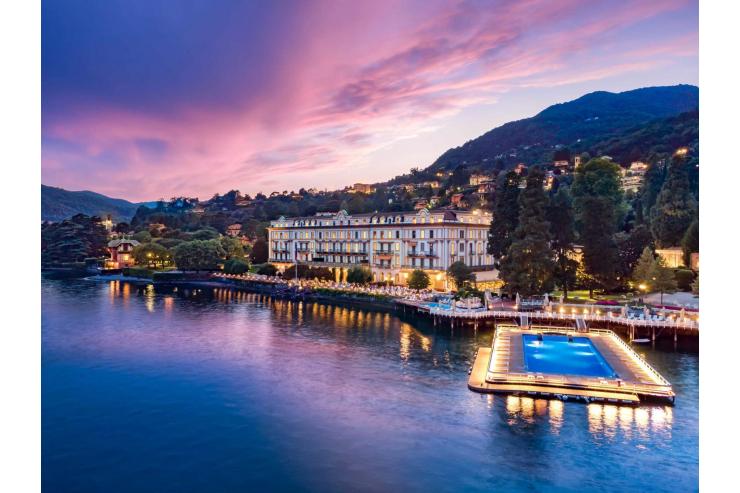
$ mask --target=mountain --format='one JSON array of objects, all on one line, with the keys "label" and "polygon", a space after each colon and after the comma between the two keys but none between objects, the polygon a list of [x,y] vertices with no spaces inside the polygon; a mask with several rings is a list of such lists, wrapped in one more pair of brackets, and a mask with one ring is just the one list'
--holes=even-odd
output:
[{"label": "mountain", "polygon": [[660,155],[664,156],[672,154],[677,148],[685,146],[697,150],[699,143],[699,110],[694,110],[679,115],[653,120],[618,135],[593,143],[584,143],[591,154],[596,156],[607,155],[612,157],[614,161],[625,165],[634,161],[649,161],[654,157]]},{"label": "mountain", "polygon": [[555,151],[563,147],[572,152],[585,152],[595,143],[606,141],[654,120],[670,117],[697,109],[699,104],[699,87],[688,85],[672,86],[643,88],[619,93],[601,91],[590,93],[572,101],[551,106],[533,117],[504,124],[460,146],[446,151],[429,167],[428,171],[451,170],[460,165],[485,168],[499,161],[499,166],[509,168],[520,162],[531,164],[551,162]]},{"label": "mountain", "polygon": [[115,221],[130,221],[140,204],[127,201],[123,199],[111,198],[101,194],[89,191],[70,191],[60,188],[47,186],[42,184],[41,189],[42,221],[60,221],[79,213],[104,217],[109,213]]}]

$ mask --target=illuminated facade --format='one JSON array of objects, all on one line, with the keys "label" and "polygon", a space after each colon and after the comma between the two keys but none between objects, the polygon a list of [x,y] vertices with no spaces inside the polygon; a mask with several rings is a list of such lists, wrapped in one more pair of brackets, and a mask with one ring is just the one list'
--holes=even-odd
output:
[{"label": "illuminated facade", "polygon": [[435,289],[447,288],[445,272],[453,262],[461,260],[480,274],[493,271],[493,257],[487,253],[487,235],[491,219],[491,213],[478,211],[453,211],[447,210],[431,211],[423,209],[415,212],[396,212],[350,215],[343,211],[336,213],[321,213],[311,217],[281,218],[271,222],[269,229],[269,261],[282,270],[298,261],[310,265],[334,268],[337,280],[343,280],[348,269],[357,266],[370,268],[374,281],[404,285],[413,270],[420,269],[427,272]]},{"label": "illuminated facade", "polygon": [[636,193],[641,189],[648,166],[642,162],[633,162],[628,169],[623,169],[622,171],[621,184],[622,188],[625,192],[630,191]]},{"label": "illuminated facade", "polygon": [[137,240],[123,238],[110,241],[107,246],[110,257],[106,261],[106,268],[110,268],[112,269],[129,267],[134,265],[135,261],[133,255],[133,248],[141,244]]}]

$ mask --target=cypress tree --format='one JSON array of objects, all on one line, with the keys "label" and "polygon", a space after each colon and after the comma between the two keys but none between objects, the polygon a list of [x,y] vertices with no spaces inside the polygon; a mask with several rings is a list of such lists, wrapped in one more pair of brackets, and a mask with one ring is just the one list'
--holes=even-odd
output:
[{"label": "cypress tree", "polygon": [[581,209],[580,213],[581,227],[580,241],[583,246],[583,268],[586,273],[591,297],[593,297],[593,291],[598,286],[608,290],[616,287],[618,274],[618,257],[616,243],[614,239],[615,227],[613,202],[606,197],[584,197],[581,202]]},{"label": "cypress tree", "polygon": [[550,232],[550,225],[546,218],[548,200],[543,189],[544,173],[539,169],[535,168],[528,174],[526,189],[520,194],[519,203],[519,221],[507,253],[501,263],[500,274],[506,284],[506,288],[510,294],[519,293],[524,296],[529,296],[549,292],[553,287],[553,273],[555,269],[554,254],[550,246],[551,237]]},{"label": "cypress tree", "polygon": [[564,297],[568,298],[568,291],[575,283],[578,264],[574,259],[572,246],[575,240],[574,215],[571,196],[568,188],[562,185],[554,195],[547,210],[547,218],[550,224],[550,230],[552,238],[551,246],[555,253],[556,267],[554,273],[554,279],[556,283],[563,291]]},{"label": "cypress tree", "polygon": [[661,247],[678,246],[691,223],[697,215],[697,204],[691,192],[685,160],[677,156],[672,162],[665,182],[651,211],[651,229],[656,240]]},{"label": "cypress tree", "polygon": [[685,265],[691,267],[691,253],[699,252],[699,220],[697,217],[690,225],[681,241]]},{"label": "cypress tree", "polygon": [[498,261],[505,255],[511,242],[512,236],[518,224],[519,210],[518,200],[520,192],[519,185],[520,176],[513,171],[510,171],[501,177],[495,199],[492,220],[489,230],[487,251]]},{"label": "cypress tree", "polygon": [[644,217],[650,218],[650,212],[656,201],[658,195],[665,181],[666,173],[664,162],[661,160],[650,164],[645,174],[644,182],[641,191],[641,203]]}]

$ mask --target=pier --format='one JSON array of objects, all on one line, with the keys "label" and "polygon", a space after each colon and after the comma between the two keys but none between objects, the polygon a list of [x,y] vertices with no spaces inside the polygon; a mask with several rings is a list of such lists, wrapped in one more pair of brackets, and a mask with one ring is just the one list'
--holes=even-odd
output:
[{"label": "pier", "polygon": [[431,317],[435,325],[448,324],[452,327],[471,326],[478,328],[486,325],[511,324],[523,327],[534,325],[564,327],[584,332],[594,329],[609,329],[625,336],[630,341],[647,339],[653,343],[659,339],[678,341],[679,337],[698,340],[699,332],[698,313],[664,309],[660,310],[663,316],[644,316],[643,318],[631,316],[620,307],[590,305],[552,304],[547,309],[532,311],[521,311],[513,309],[479,309],[475,310],[440,308],[421,300],[400,299],[395,302],[405,311],[409,310],[420,315]]}]

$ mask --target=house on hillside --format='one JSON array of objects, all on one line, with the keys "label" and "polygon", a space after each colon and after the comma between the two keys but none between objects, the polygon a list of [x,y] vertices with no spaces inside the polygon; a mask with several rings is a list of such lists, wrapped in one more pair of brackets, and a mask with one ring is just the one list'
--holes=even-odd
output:
[{"label": "house on hillside", "polygon": [[360,183],[355,183],[351,190],[352,191],[356,193],[358,193],[371,194],[375,192],[375,188],[373,185]]},{"label": "house on hillside", "polygon": [[648,166],[645,162],[636,161],[632,163],[628,169],[622,169],[621,184],[622,188],[625,192],[630,191],[637,193],[642,186]]},{"label": "house on hillside", "polygon": [[469,179],[469,184],[472,186],[476,186],[480,185],[480,184],[491,180],[492,179],[488,175],[475,173],[477,174],[472,174]]},{"label": "house on hillside", "polygon": [[133,248],[141,244],[136,240],[125,238],[121,238],[110,241],[107,246],[109,254],[109,259],[106,260],[106,268],[113,269],[129,267],[135,265],[135,261],[133,257]]},{"label": "house on hillside", "polygon": [[242,228],[242,224],[240,223],[235,223],[228,226],[227,226],[226,230],[226,234],[231,237],[236,237],[240,235]]},{"label": "house on hillside", "polygon": [[464,194],[462,193],[456,193],[451,196],[451,204],[456,207],[460,208],[464,208],[468,206],[468,202],[464,200]]}]

